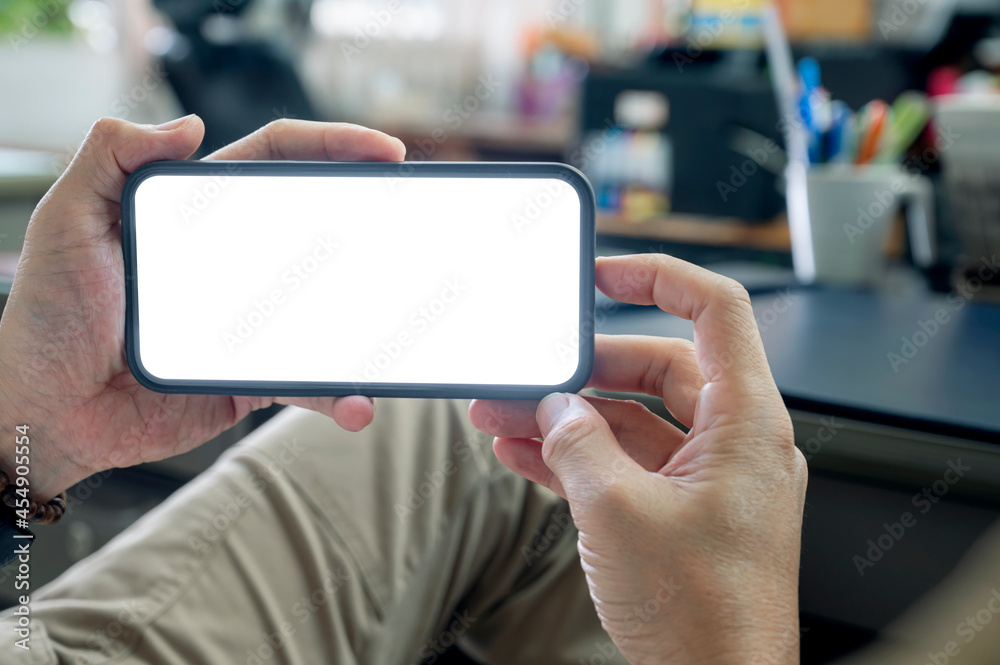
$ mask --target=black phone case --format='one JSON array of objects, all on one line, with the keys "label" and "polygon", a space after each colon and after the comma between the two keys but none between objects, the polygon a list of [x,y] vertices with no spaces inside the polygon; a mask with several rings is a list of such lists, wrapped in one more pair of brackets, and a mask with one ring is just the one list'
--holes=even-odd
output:
[{"label": "black phone case", "polygon": [[[577,392],[585,386],[592,372],[594,360],[594,316],[595,202],[593,190],[583,174],[569,165],[554,163],[517,163],[445,162],[429,163],[253,161],[243,162],[209,161],[165,161],[151,163],[139,168],[127,179],[122,192],[121,211],[126,300],[125,321],[125,341],[127,362],[137,381],[146,388],[161,393],[281,396],[344,396],[357,394],[372,397],[536,399],[554,392]],[[544,386],[535,385],[350,383],[166,380],[155,377],[145,370],[139,356],[140,334],[138,316],[135,226],[135,193],[139,184],[152,175],[216,175],[223,177],[259,176],[264,175],[279,177],[300,176],[347,177],[356,176],[389,176],[394,169],[402,177],[557,178],[571,185],[580,197],[581,217],[579,362],[577,371],[570,380],[560,385]]]}]

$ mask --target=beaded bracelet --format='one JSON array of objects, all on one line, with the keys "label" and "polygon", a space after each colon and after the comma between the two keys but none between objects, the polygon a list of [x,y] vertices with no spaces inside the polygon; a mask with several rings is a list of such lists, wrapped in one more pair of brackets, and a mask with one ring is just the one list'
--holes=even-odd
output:
[{"label": "beaded bracelet", "polygon": [[[26,509],[28,516],[27,521],[44,525],[57,523],[66,512],[66,493],[63,492],[46,503],[40,504],[34,500],[30,500]],[[17,487],[10,482],[10,478],[5,471],[0,470],[0,501],[9,508],[13,510],[19,510],[17,503],[20,498],[16,493]]]}]

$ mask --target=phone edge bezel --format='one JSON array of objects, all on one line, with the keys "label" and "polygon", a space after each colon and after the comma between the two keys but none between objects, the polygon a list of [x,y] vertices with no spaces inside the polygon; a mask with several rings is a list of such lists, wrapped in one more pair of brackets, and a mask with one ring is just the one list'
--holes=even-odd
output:
[{"label": "phone edge bezel", "polygon": [[[596,204],[593,190],[585,175],[570,165],[550,162],[321,162],[280,161],[162,161],[145,164],[131,174],[123,187],[121,207],[121,229],[125,287],[125,343],[126,359],[133,376],[144,387],[159,393],[247,396],[300,396],[304,397],[361,395],[372,397],[447,398],[535,399],[554,392],[577,392],[585,387],[593,371],[595,319],[594,268],[596,241]],[[581,208],[579,353],[577,371],[564,383],[552,386],[487,384],[292,382],[175,380],[158,378],[146,370],[139,355],[138,288],[136,271],[135,194],[140,184],[149,177],[162,174],[220,173],[238,177],[242,175],[373,175],[390,176],[386,167],[412,171],[399,177],[485,177],[503,175],[511,177],[555,177],[568,183],[578,193]],[[232,173],[233,164],[238,164],[238,173]]]}]

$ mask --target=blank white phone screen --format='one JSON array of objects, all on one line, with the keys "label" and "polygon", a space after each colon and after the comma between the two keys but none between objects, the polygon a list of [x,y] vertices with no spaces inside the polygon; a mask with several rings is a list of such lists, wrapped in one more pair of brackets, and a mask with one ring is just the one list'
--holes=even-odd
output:
[{"label": "blank white phone screen", "polygon": [[533,178],[333,176],[163,175],[143,179],[134,196],[137,297],[137,357],[149,375],[163,380],[510,385],[558,385],[572,378],[580,362],[581,200],[575,188],[560,179]]}]

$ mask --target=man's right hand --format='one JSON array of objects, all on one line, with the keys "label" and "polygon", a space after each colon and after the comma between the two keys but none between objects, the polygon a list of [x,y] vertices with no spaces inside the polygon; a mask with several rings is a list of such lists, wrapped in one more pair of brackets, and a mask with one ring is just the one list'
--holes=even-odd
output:
[{"label": "man's right hand", "polygon": [[603,626],[626,659],[634,665],[673,663],[785,665],[798,662],[797,592],[801,527],[807,474],[805,460],[794,444],[790,419],[772,378],[746,291],[738,283],[662,254],[600,259],[597,265],[597,285],[606,295],[626,303],[659,306],[662,310],[695,321],[695,344],[676,339],[598,336],[593,388],[656,395],[677,420],[691,429],[686,434],[637,403],[560,394],[549,395],[540,404],[475,401],[469,409],[473,424],[495,437],[495,454],[511,469],[567,498],[579,533],[578,547],[593,601]]}]

